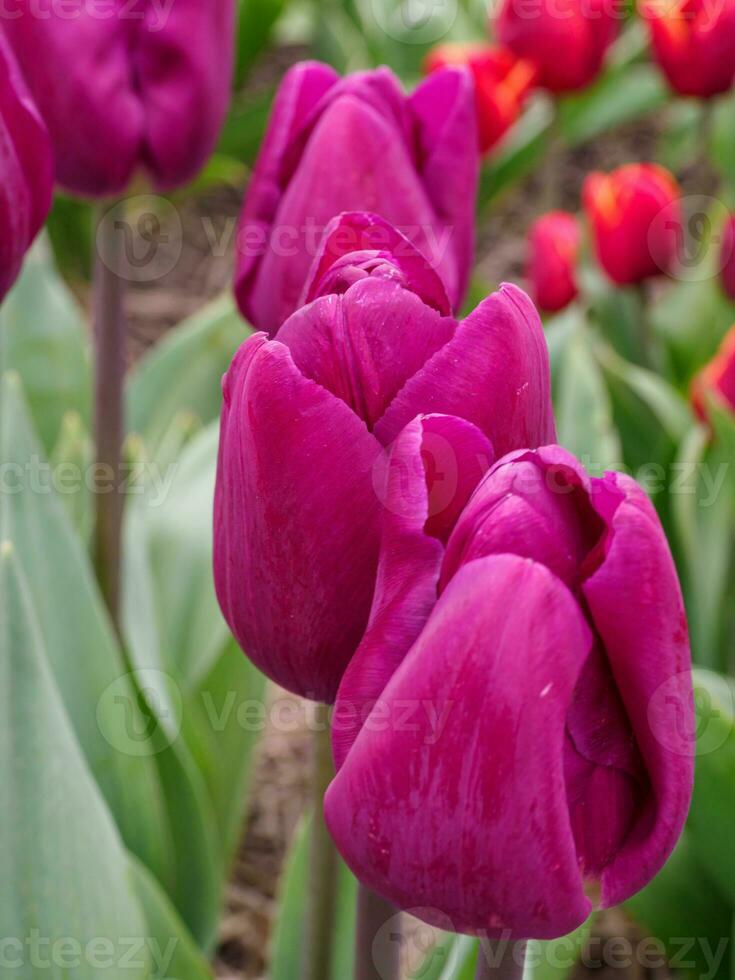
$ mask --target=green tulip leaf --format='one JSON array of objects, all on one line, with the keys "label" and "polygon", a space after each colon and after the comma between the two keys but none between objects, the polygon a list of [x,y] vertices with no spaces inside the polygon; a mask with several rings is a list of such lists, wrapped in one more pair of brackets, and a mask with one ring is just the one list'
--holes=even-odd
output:
[{"label": "green tulip leaf", "polygon": [[127,858],[118,832],[84,758],[45,657],[43,632],[12,543],[0,543],[0,690],[3,702],[0,714],[0,776],[4,800],[0,813],[0,933],[3,938],[4,971],[12,966],[12,976],[30,980],[63,976],[73,980],[93,980],[102,974],[115,980],[146,980],[151,976],[143,915],[127,878]]}]

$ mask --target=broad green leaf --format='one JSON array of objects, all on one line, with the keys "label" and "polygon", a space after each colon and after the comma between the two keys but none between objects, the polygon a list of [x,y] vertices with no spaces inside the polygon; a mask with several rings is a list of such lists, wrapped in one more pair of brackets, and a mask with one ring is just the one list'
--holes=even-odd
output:
[{"label": "broad green leaf", "polygon": [[[273,937],[269,980],[292,980],[300,975],[303,934],[308,898],[309,844],[309,819],[304,819],[297,830],[284,872],[280,890],[279,911]],[[351,975],[354,943],[354,923],[357,895],[357,881],[340,860],[339,866],[336,901],[337,919],[334,932],[332,952],[332,976],[324,980],[343,980]]]},{"label": "broad green leaf", "polygon": [[555,381],[554,394],[559,442],[582,461],[591,472],[598,474],[608,468],[619,468],[622,452],[618,435],[614,427],[609,396],[600,370],[591,347],[589,331],[581,327],[569,334],[561,359],[558,375]]},{"label": "broad green leaf", "polygon": [[236,40],[236,85],[240,87],[254,63],[268,45],[276,22],[285,8],[287,0],[238,0],[238,20]]},{"label": "broad green leaf", "polygon": [[82,541],[88,542],[91,536],[94,520],[94,503],[92,494],[84,476],[90,472],[93,459],[93,441],[80,415],[73,410],[63,416],[58,439],[53,449],[50,461],[54,477],[54,486],[66,510],[72,526]]},{"label": "broad green leaf", "polygon": [[163,879],[169,873],[172,857],[160,786],[153,759],[135,754],[136,735],[146,727],[134,686],[128,676],[93,577],[88,558],[53,487],[49,485],[50,474],[31,427],[17,376],[5,375],[0,385],[0,458],[20,476],[17,491],[0,495],[0,538],[12,541],[29,587],[52,672],[82,750],[128,846]]},{"label": "broad green leaf", "polygon": [[692,845],[689,831],[685,829],[676,849],[658,876],[643,890],[626,903],[626,907],[646,933],[661,940],[667,951],[672,969],[677,969],[677,975],[699,980],[705,975],[712,980],[730,980],[729,948],[732,926],[732,908],[719,892],[700,862]]},{"label": "broad green leaf", "polygon": [[532,171],[542,160],[548,148],[553,125],[554,113],[553,105],[549,100],[539,97],[534,100],[520,120],[512,129],[483,169],[478,200],[479,211],[483,211],[505,191]]},{"label": "broad green leaf", "polygon": [[253,752],[262,732],[265,715],[265,678],[241,652],[234,640],[230,639],[207,675],[188,691],[185,699],[183,735],[207,786],[217,824],[224,865],[228,867],[238,843],[250,780]]},{"label": "broad green leaf", "polygon": [[694,794],[687,824],[690,844],[709,876],[729,902],[731,908],[735,909],[735,857],[732,846],[732,835],[735,824],[735,687],[723,677],[709,671],[697,670],[695,674],[695,690],[697,750]]},{"label": "broad green leaf", "polygon": [[92,275],[95,220],[94,204],[57,193],[46,226],[56,262],[64,276],[73,281],[89,282]]},{"label": "broad green leaf", "polygon": [[659,150],[657,156],[660,162],[674,173],[679,172],[686,167],[696,163],[702,158],[703,124],[705,117],[705,103],[692,99],[681,99],[669,106],[666,112],[663,131],[659,139]]},{"label": "broad green leaf", "polygon": [[675,478],[670,487],[672,515],[683,566],[683,581],[691,634],[693,656],[696,663],[706,667],[718,669],[735,666],[732,651],[723,640],[723,621],[727,611],[725,599],[731,580],[733,541],[735,537],[735,495],[732,491],[732,460],[712,443],[705,427],[694,426],[683,442],[673,470]]},{"label": "broad green leaf", "polygon": [[147,925],[148,944],[151,951],[151,978],[189,980],[211,980],[212,973],[176,911],[156,880],[138,860],[130,856],[129,874]]},{"label": "broad green leaf", "polygon": [[733,116],[735,112],[735,96],[732,94],[717,101],[712,108],[712,116],[711,159],[728,185],[731,197],[735,192],[735,128],[733,124]]},{"label": "broad green leaf", "polygon": [[221,401],[221,379],[238,347],[247,337],[249,329],[236,311],[231,298],[227,295],[174,330],[144,358],[130,379],[127,391],[129,429],[142,435],[152,458],[176,415],[184,410],[206,424],[219,416]]},{"label": "broad green leaf", "polygon": [[[0,717],[0,779],[3,789],[3,805],[0,809],[0,929],[6,968],[9,955],[18,959],[11,975],[28,980],[63,976],[75,980],[93,980],[101,975],[102,957],[106,961],[105,978],[143,980],[150,978],[143,915],[127,879],[127,858],[116,828],[83,757],[45,657],[42,631],[12,543],[0,543],[0,695],[3,701]],[[134,952],[140,965],[124,964],[132,943],[141,944]],[[39,941],[36,959],[32,945],[34,935]]]},{"label": "broad green leaf", "polygon": [[10,370],[16,371],[21,377],[35,425],[47,453],[51,451],[57,439],[63,416],[70,411],[77,411],[86,426],[90,424],[91,393],[90,354],[82,313],[55,269],[47,243],[41,239],[28,256],[22,274],[0,308],[0,374]]}]

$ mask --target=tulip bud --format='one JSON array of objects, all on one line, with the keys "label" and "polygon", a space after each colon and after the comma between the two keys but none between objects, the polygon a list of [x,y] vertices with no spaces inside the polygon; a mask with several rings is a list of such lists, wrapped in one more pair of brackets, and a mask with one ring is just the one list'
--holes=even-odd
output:
[{"label": "tulip bud", "polygon": [[[215,509],[214,571],[218,598],[226,620],[244,650],[263,671],[287,689],[317,700],[332,701],[344,670],[364,631],[374,587],[383,496],[384,450],[419,411],[442,411],[468,419],[481,432],[471,455],[489,460],[494,452],[546,442],[553,431],[548,356],[539,318],[527,297],[513,286],[504,286],[460,323],[449,315],[449,303],[437,273],[408,240],[376,215],[346,214],[329,224],[304,291],[311,300],[288,319],[274,341],[259,333],[244,342],[225,379]],[[359,251],[343,255],[340,245],[357,241]]]},{"label": "tulip bud", "polygon": [[535,66],[529,61],[517,58],[510,50],[495,45],[447,43],[436,47],[429,53],[425,62],[425,70],[429,73],[448,67],[466,65],[472,73],[474,81],[479,144],[482,153],[486,153],[493,148],[520,116],[526,99],[534,83],[536,75]]},{"label": "tulip bud", "polygon": [[518,57],[532,61],[538,69],[538,84],[555,94],[581,89],[591,83],[601,70],[607,49],[617,35],[617,24],[614,14],[606,0],[556,0],[552,3],[547,0],[532,10],[520,0],[504,0],[495,27],[496,36],[501,43],[512,50]]},{"label": "tulip bud", "polygon": [[726,295],[735,302],[735,215],[728,219],[724,229],[720,256],[721,278],[721,283]]},{"label": "tulip bud", "polygon": [[471,76],[465,69],[448,69],[431,75],[408,97],[386,67],[341,78],[329,67],[316,63],[301,63],[286,74],[277,96],[265,138],[247,194],[238,235],[238,260],[235,289],[241,311],[254,326],[273,334],[297,307],[320,237],[329,221],[340,212],[355,210],[378,212],[407,235],[440,272],[454,309],[460,304],[470,273],[474,244],[474,214],[478,159]]},{"label": "tulip bud", "polygon": [[561,211],[555,211],[544,215],[535,222],[530,231],[528,242],[528,263],[527,274],[533,298],[537,306],[545,312],[554,313],[563,309],[573,301],[578,294],[576,267],[580,246],[580,230],[574,215]]},{"label": "tulip bud", "polygon": [[[576,459],[558,446],[513,453],[494,464],[473,491],[466,449],[474,435],[461,420],[421,416],[409,424],[391,449],[386,512],[371,623],[340,684],[333,723],[337,775],[325,796],[325,818],[340,851],[357,878],[398,907],[416,909],[428,922],[455,931],[508,939],[550,939],[567,934],[587,920],[594,899],[603,908],[622,902],[650,881],[669,856],[684,826],[692,790],[694,721],[688,631],[676,572],[656,511],[635,481],[619,473],[591,479]],[[425,460],[437,431],[442,433],[444,459],[452,453],[465,474],[463,509],[445,508],[443,522],[432,515],[441,485]]]},{"label": "tulip bud", "polygon": [[730,412],[735,413],[735,326],[733,326],[726,335],[716,355],[693,379],[690,390],[692,404],[699,418],[706,422],[708,417],[707,404],[708,397],[714,397]]},{"label": "tulip bud", "polygon": [[31,98],[12,53],[0,29],[0,301],[4,296],[18,274],[23,257],[45,221],[51,202],[53,183],[53,163],[48,132]]},{"label": "tulip bud", "polygon": [[609,174],[593,173],[586,178],[583,193],[584,206],[590,224],[598,260],[610,279],[618,285],[634,284],[663,273],[671,273],[675,266],[683,234],[683,226],[679,187],[673,176],[664,168],[654,164],[642,163],[622,166]]},{"label": "tulip bud", "polygon": [[234,43],[234,0],[177,0],[163,7],[155,4],[113,4],[104,16],[91,5],[82,4],[72,17],[56,3],[41,17],[33,0],[16,0],[14,14],[3,20],[4,27],[50,132],[56,155],[56,178],[71,193],[95,198],[123,193],[139,169],[160,189],[167,190],[185,184],[200,170],[213,149],[228,106]]},{"label": "tulip bud", "polygon": [[642,6],[642,12],[649,25],[654,56],[673,90],[681,95],[707,98],[729,91],[735,79],[735,2],[727,0],[713,7],[704,0],[677,0],[666,7],[660,0],[649,0]]}]

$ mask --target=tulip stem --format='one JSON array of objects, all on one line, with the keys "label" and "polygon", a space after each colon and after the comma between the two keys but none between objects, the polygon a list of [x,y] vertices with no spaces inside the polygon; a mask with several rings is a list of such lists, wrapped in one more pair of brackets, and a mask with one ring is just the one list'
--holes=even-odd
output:
[{"label": "tulip stem", "polygon": [[121,544],[123,511],[121,464],[124,431],[124,416],[123,389],[126,363],[126,322],[124,306],[125,282],[122,272],[123,238],[110,215],[100,214],[97,224],[93,282],[93,314],[95,365],[95,433],[97,470],[95,479],[101,481],[94,496],[95,516],[94,560],[101,591],[116,630],[120,633]]},{"label": "tulip stem", "polygon": [[310,844],[309,888],[303,980],[328,980],[331,974],[331,966],[333,939],[333,928],[336,905],[337,877],[338,862],[335,848],[327,829],[323,814],[323,802],[324,794],[334,774],[331,746],[331,731],[326,719],[327,711],[325,706],[317,705],[315,711],[315,718],[320,722],[314,734],[313,744],[312,785],[313,809]]},{"label": "tulip stem", "polygon": [[479,945],[476,976],[476,980],[521,980],[524,973],[525,951],[525,943],[510,943],[506,941],[490,942],[481,940]]},{"label": "tulip stem", "polygon": [[[396,908],[365,886],[359,885],[358,897],[354,976],[354,980],[398,980],[400,973],[400,922]],[[394,919],[393,927],[387,926]]]}]

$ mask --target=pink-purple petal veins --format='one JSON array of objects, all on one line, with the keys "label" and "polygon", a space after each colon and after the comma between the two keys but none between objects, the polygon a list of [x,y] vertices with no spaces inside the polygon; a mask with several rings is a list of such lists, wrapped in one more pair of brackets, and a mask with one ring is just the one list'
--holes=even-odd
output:
[{"label": "pink-purple petal veins", "polygon": [[31,97],[9,45],[0,28],[0,301],[17,276],[24,255],[43,224],[50,208],[53,184],[53,160],[48,132]]},{"label": "pink-purple petal veins", "polygon": [[94,197],[123,193],[139,169],[163,190],[181,185],[195,175],[212,151],[229,102],[234,40],[234,0],[204,3],[199,0],[177,0],[165,9],[149,0],[131,9],[130,5],[113,4],[105,17],[90,9],[80,9],[71,18],[56,4],[40,17],[32,0],[18,0],[15,14],[2,22],[51,134],[56,156],[57,181],[72,193]]},{"label": "pink-purple petal veins", "polygon": [[[299,303],[323,230],[334,217],[344,211],[373,211],[391,222],[410,238],[440,273],[455,308],[459,304],[469,272],[473,234],[473,202],[477,168],[477,150],[472,128],[462,131],[456,120],[463,116],[459,106],[464,100],[472,113],[472,88],[454,82],[442,95],[452,123],[445,127],[427,125],[420,98],[416,110],[388,69],[359,73],[338,81],[326,70],[312,64],[296,78],[286,77],[283,98],[278,99],[265,144],[245,204],[238,239],[237,300],[245,316],[258,327],[274,334]],[[451,160],[464,188],[461,195],[449,192],[445,185]],[[296,103],[295,95],[308,77],[314,99]]]},{"label": "pink-purple petal veins", "polygon": [[499,457],[523,446],[533,448],[554,441],[555,432],[551,402],[548,352],[539,316],[529,298],[517,287],[505,284],[500,291],[485,299],[458,327],[453,337],[407,382],[375,427],[376,434],[385,445],[391,443],[407,423],[419,413],[433,413],[455,415],[471,421],[487,435]]},{"label": "pink-purple petal veins", "polygon": [[215,582],[220,606],[240,645],[263,671],[284,687],[317,700],[332,701],[345,666],[358,644],[367,623],[377,562],[379,505],[372,474],[382,447],[348,406],[298,371],[286,346],[257,335],[243,344],[225,379],[220,448],[215,502],[214,555]]},{"label": "pink-purple petal veins", "polygon": [[358,280],[373,275],[394,281],[413,291],[427,304],[445,316],[452,314],[444,283],[429,262],[409,240],[381,216],[368,212],[346,212],[329,221],[304,289],[300,305],[304,305],[321,295],[343,292]]},{"label": "pink-purple petal veins", "polygon": [[455,253],[455,263],[446,272],[456,271],[453,279],[447,278],[448,290],[457,306],[468,285],[475,255],[475,189],[478,181],[480,160],[477,153],[466,152],[468,136],[476,140],[477,122],[473,79],[469,70],[462,68],[449,68],[433,73],[419,85],[410,98],[410,104],[418,124],[420,164],[423,179],[438,215],[445,223],[445,230],[433,242],[433,257],[437,265],[445,266],[440,260],[443,249],[449,248]]},{"label": "pink-purple petal veins", "polygon": [[376,472],[377,488],[384,507],[382,522],[381,547],[373,604],[366,633],[343,677],[333,717],[333,745],[336,765],[341,766],[365,718],[410,647],[417,638],[436,602],[439,572],[444,553],[444,544],[458,515],[492,461],[494,450],[484,435],[472,424],[452,416],[419,416],[405,428],[386,456],[385,473]]},{"label": "pink-purple petal veins", "polygon": [[279,332],[278,339],[287,346],[300,371],[344,401],[372,429],[401,388],[454,334],[456,322],[453,318],[443,317],[416,295],[395,282],[370,276],[357,282],[344,293],[322,296],[292,315]]},{"label": "pink-purple petal veins", "polygon": [[[423,907],[422,917],[443,924],[448,916],[455,931],[499,936],[551,938],[567,933],[586,920],[591,905],[584,893],[569,818],[563,760],[567,714],[578,677],[592,645],[591,633],[569,590],[547,569],[528,560],[506,555],[479,559],[462,567],[439,599],[427,625],[381,694],[380,710],[369,716],[324,799],[327,823],[343,857],[361,881],[402,908]],[[401,725],[407,704],[413,707],[410,723]]]},{"label": "pink-purple petal veins", "polygon": [[[637,483],[624,475],[607,476],[606,480],[623,498],[610,520],[610,536],[604,560],[583,586],[583,594],[605,652],[644,763],[651,789],[636,825],[613,861],[602,871],[602,900],[605,905],[615,904],[644,886],[660,869],[679,838],[688,810],[693,784],[693,703],[688,632],[683,602],[674,564],[656,512]],[[692,752],[681,751],[690,736]]]},{"label": "pink-purple petal veins", "polygon": [[282,174],[286,152],[313,109],[325,94],[339,79],[337,73],[327,65],[315,62],[302,62],[290,69],[284,77],[275,99],[268,127],[248,189],[238,231],[238,262],[235,281],[235,293],[244,316],[255,323],[255,312],[252,306],[254,285],[269,230],[278,208],[283,189]]}]

